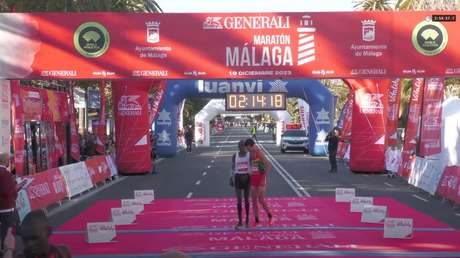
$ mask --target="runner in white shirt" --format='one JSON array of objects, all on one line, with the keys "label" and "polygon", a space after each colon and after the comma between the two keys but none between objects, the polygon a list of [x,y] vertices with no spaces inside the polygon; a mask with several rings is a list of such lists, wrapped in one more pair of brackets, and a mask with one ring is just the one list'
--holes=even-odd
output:
[{"label": "runner in white shirt", "polygon": [[245,225],[247,227],[249,227],[249,212],[250,206],[249,199],[250,187],[251,155],[247,150],[243,139],[238,144],[239,152],[235,153],[232,158],[232,174],[230,183],[235,189],[237,199],[238,219],[238,223],[235,228],[237,229],[242,227],[242,196],[244,193],[244,199],[246,216]]}]

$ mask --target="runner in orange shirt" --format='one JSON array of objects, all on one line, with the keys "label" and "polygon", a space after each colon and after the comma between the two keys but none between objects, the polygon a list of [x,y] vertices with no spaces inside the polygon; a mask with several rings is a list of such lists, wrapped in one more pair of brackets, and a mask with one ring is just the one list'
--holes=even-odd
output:
[{"label": "runner in orange shirt", "polygon": [[268,217],[268,224],[272,225],[273,221],[273,217],[270,208],[265,199],[266,193],[267,178],[267,174],[270,170],[271,166],[262,151],[256,147],[253,139],[247,139],[245,143],[247,147],[251,154],[251,193],[253,208],[255,219],[255,226],[258,226],[260,222],[259,217],[259,203],[266,212]]}]

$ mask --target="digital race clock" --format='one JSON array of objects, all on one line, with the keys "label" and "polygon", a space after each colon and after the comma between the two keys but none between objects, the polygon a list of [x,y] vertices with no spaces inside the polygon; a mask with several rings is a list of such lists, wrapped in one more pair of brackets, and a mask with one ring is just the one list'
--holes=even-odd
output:
[{"label": "digital race clock", "polygon": [[226,93],[226,111],[250,111],[273,110],[286,110],[286,97],[285,93],[263,93],[257,94],[235,93]]}]

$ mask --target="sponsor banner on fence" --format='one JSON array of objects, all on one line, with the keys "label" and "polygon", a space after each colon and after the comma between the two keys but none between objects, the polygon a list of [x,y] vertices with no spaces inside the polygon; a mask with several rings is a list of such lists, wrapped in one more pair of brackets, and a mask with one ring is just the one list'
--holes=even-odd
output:
[{"label": "sponsor banner on fence", "polygon": [[106,156],[106,161],[109,167],[110,171],[110,176],[114,176],[118,175],[118,170],[114,161],[112,157],[113,156]]},{"label": "sponsor banner on fence", "polygon": [[[57,79],[55,78],[80,79],[94,78],[98,79],[143,78],[167,79],[178,78],[274,78],[285,77],[308,78],[380,78],[446,75],[453,76],[460,74],[457,44],[460,34],[456,22],[438,22],[426,18],[436,14],[459,15],[458,11],[418,12],[296,12],[288,13],[170,13],[166,14],[114,13],[0,13],[0,21],[8,30],[3,30],[0,35],[0,78]],[[120,24],[113,21],[125,20],[130,22]],[[340,33],[342,28],[347,28],[347,33]],[[123,65],[119,65],[122,57]]]},{"label": "sponsor banner on fence", "polygon": [[413,161],[411,157],[416,151],[417,142],[419,141],[418,133],[420,124],[420,117],[422,105],[422,99],[424,87],[424,78],[415,78],[412,83],[412,88],[410,100],[409,105],[409,110],[405,132],[403,149],[402,150],[402,162],[398,172],[400,176],[407,179],[410,176],[412,164]]},{"label": "sponsor banner on fence", "polygon": [[[150,135],[149,131],[148,98],[148,92],[153,82],[146,80],[128,81],[120,80],[112,82],[113,95],[114,101],[116,133],[116,162],[118,170],[124,173],[143,173],[150,172],[152,168]],[[160,141],[170,137],[165,131],[160,137]]]},{"label": "sponsor banner on fence", "polygon": [[104,181],[111,176],[111,172],[105,156],[99,156],[86,160],[85,161],[86,166],[91,178],[93,185],[95,185],[100,182]]},{"label": "sponsor banner on fence", "polygon": [[387,120],[386,133],[387,137],[388,145],[394,145],[399,144],[398,139],[398,133],[397,133],[399,118],[399,112],[401,93],[401,79],[393,79],[391,82],[388,93],[388,107]]},{"label": "sponsor banner on fence", "polygon": [[86,166],[84,162],[76,163],[60,167],[59,169],[64,177],[66,183],[67,189],[67,197],[71,197],[81,193],[93,187],[92,181]]},{"label": "sponsor banner on fence", "polygon": [[4,157],[6,162],[10,162],[11,128],[11,108],[10,110],[11,104],[11,90],[10,81],[4,80],[0,80],[0,157]]},{"label": "sponsor banner on fence", "polygon": [[28,196],[30,207],[33,210],[44,208],[59,201],[64,199],[68,196],[66,186],[66,182],[59,169],[56,168],[45,171],[34,175],[21,178],[28,181],[28,185],[26,189]]},{"label": "sponsor banner on fence", "polygon": [[22,221],[27,214],[32,211],[31,208],[28,196],[27,191],[23,189],[24,190],[22,190],[18,192],[18,196],[16,200],[16,207],[20,220]]},{"label": "sponsor banner on fence", "polygon": [[432,195],[434,195],[437,189],[439,183],[441,179],[444,168],[443,163],[441,159],[431,159],[419,157],[416,157],[415,163],[411,172],[408,183],[422,189],[428,192]]},{"label": "sponsor banner on fence", "polygon": [[442,118],[442,104],[444,96],[444,78],[431,78],[426,80],[423,96],[423,107],[421,123],[419,155],[424,157],[436,154],[441,152],[441,140]]},{"label": "sponsor banner on fence", "polygon": [[459,204],[460,204],[460,167],[459,167],[453,166],[455,167],[446,167],[444,171],[438,187],[437,189],[437,193],[441,196],[451,200]]},{"label": "sponsor banner on fence", "polygon": [[345,80],[354,91],[354,96],[352,121],[352,125],[350,163],[350,169],[354,171],[375,172],[383,171],[385,168],[385,127],[387,119],[386,110],[388,98],[387,97],[388,90],[391,80]]}]

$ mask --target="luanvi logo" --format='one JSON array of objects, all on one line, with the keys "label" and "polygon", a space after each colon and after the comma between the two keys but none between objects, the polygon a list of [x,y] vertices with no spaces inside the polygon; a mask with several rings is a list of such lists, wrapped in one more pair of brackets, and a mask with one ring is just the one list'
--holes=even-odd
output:
[{"label": "luanvi logo", "polygon": [[446,48],[448,41],[448,34],[446,29],[442,23],[438,22],[434,22],[427,19],[417,25],[414,29],[412,33],[412,42],[417,51],[422,54],[428,56],[433,56],[438,54],[442,52]]},{"label": "luanvi logo", "polygon": [[82,55],[89,58],[96,58],[104,54],[108,50],[110,43],[110,37],[108,32],[104,26],[99,23],[95,22],[87,22],[80,25],[77,29],[74,34],[74,46],[77,51]]}]

